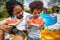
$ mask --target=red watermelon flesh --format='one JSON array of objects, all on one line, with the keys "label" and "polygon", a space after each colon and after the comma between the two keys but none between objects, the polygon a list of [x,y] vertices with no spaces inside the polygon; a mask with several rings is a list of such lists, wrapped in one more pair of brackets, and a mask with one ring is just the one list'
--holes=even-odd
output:
[{"label": "red watermelon flesh", "polygon": [[18,24],[19,20],[6,20],[6,23],[9,25],[14,25]]},{"label": "red watermelon flesh", "polygon": [[43,25],[44,21],[41,17],[40,19],[31,19],[31,24],[33,25],[40,26],[38,25]]}]

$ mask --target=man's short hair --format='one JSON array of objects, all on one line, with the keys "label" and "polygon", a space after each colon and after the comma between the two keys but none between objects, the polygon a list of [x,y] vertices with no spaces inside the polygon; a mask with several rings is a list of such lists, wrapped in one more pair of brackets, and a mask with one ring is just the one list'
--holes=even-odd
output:
[{"label": "man's short hair", "polygon": [[39,1],[35,1],[31,3],[30,4],[29,6],[32,13],[34,9],[38,9],[36,10],[40,9],[42,12],[43,8],[43,2]]}]

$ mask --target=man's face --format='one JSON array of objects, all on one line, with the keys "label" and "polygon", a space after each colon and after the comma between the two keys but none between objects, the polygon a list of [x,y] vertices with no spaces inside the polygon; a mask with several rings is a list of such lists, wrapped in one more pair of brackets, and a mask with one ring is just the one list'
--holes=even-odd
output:
[{"label": "man's face", "polygon": [[41,12],[41,10],[39,9],[34,9],[32,14],[33,14],[34,19],[35,18],[38,18]]},{"label": "man's face", "polygon": [[21,19],[23,16],[23,11],[21,6],[17,5],[18,6],[15,6],[13,10],[13,14],[19,19]]}]

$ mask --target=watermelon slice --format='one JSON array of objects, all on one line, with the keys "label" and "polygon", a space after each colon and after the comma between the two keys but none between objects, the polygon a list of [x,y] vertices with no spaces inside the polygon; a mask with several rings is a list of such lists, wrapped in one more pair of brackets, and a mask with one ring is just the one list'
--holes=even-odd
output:
[{"label": "watermelon slice", "polygon": [[14,26],[18,24],[20,20],[16,19],[18,20],[8,20],[10,19],[6,20],[6,24]]},{"label": "watermelon slice", "polygon": [[44,20],[41,18],[37,19],[31,19],[31,24],[37,26],[43,25],[44,24]]}]

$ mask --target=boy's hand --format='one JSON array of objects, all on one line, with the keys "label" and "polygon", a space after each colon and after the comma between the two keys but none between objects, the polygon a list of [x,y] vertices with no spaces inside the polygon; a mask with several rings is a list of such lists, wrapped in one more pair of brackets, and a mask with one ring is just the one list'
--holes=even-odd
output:
[{"label": "boy's hand", "polygon": [[28,25],[28,29],[32,28],[31,27],[31,20],[29,18],[27,21]]},{"label": "boy's hand", "polygon": [[43,29],[45,28],[44,24],[39,26],[40,27]]}]

